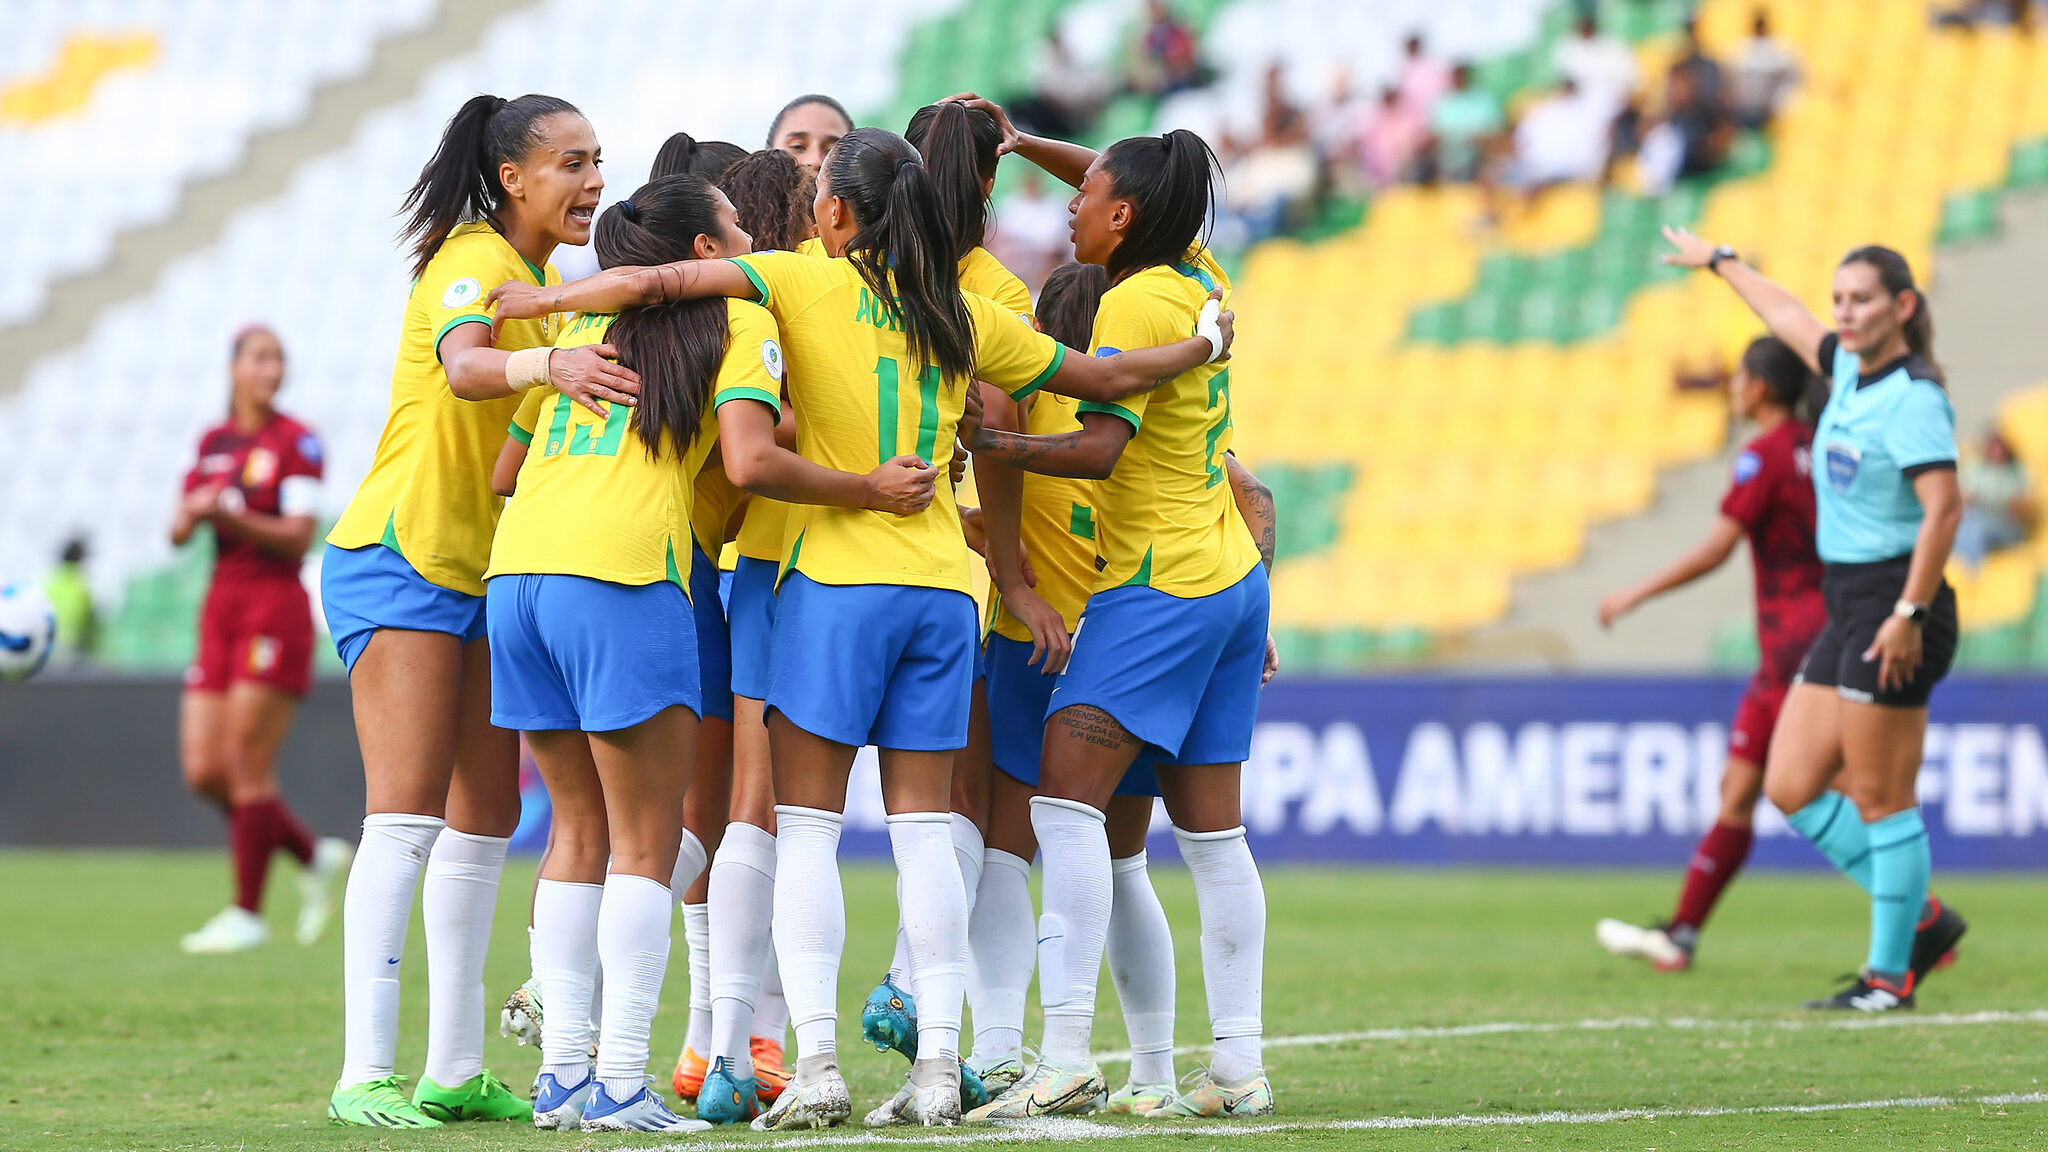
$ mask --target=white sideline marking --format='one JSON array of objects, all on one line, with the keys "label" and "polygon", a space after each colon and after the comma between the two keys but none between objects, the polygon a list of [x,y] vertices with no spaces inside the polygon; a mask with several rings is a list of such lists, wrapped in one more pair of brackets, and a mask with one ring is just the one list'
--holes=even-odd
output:
[{"label": "white sideline marking", "polygon": [[[1721,1020],[1679,1017],[1671,1018],[1627,1017],[1548,1022],[1491,1022],[1442,1027],[1386,1028],[1351,1032],[1269,1037],[1264,1040],[1265,1048],[1277,1048],[1481,1036],[1651,1029],[1665,1028],[1677,1030],[1739,1029],[1802,1030],[1810,1029],[1849,1030],[1902,1027],[1948,1027],[2024,1023],[2048,1024],[2048,1008],[2025,1011],[1989,1011],[1930,1014],[1893,1013],[1817,1019]],[[1132,1055],[1127,1049],[1097,1053],[1098,1061],[1127,1063]],[[1209,1050],[1207,1045],[1176,1047],[1175,1055],[1195,1054]]]},{"label": "white sideline marking", "polygon": [[[1414,1117],[1392,1116],[1340,1121],[1260,1124],[1163,1122],[1156,1126],[1117,1126],[1076,1118],[1054,1118],[1009,1122],[991,1131],[897,1136],[863,1132],[786,1136],[752,1146],[782,1149],[879,1146],[883,1145],[950,1146],[1139,1138],[1171,1134],[1198,1134],[1204,1138],[1243,1137],[1287,1132],[1428,1129],[1602,1124],[1633,1120],[1735,1116],[1798,1115],[1871,1110],[2048,1104],[2048,1093],[2035,1092],[1963,1097],[1926,1096],[1812,1104],[1676,1109],[1622,1109],[1586,1112],[1559,1111]],[[668,1145],[616,1152],[667,1152]]]}]

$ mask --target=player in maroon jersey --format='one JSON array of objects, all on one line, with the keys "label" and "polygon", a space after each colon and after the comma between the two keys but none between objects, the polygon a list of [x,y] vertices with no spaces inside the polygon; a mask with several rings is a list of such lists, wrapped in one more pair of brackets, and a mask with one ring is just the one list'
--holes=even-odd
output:
[{"label": "player in maroon jersey", "polygon": [[181,942],[185,952],[232,952],[258,947],[268,939],[259,904],[271,855],[283,848],[302,865],[298,940],[307,945],[318,938],[330,913],[330,881],[345,867],[352,852],[344,840],[312,840],[278,794],[274,763],[300,699],[310,687],[314,636],[309,600],[298,571],[313,537],[323,454],[317,436],[273,406],[286,366],[281,343],[271,330],[256,325],[238,332],[232,344],[230,418],[203,434],[195,466],[188,472],[170,539],[183,545],[203,522],[213,525],[217,559],[200,619],[198,657],[186,673],[180,716],[181,759],[187,788],[220,807],[228,818],[237,900]]},{"label": "player in maroon jersey", "polygon": [[1719,819],[1695,848],[1676,910],[1667,922],[1647,928],[1607,918],[1598,923],[1597,937],[1610,952],[1647,958],[1663,971],[1689,968],[1699,932],[1721,894],[1745,862],[1753,840],[1752,818],[1761,792],[1766,757],[1779,710],[1795,673],[1826,619],[1815,539],[1816,507],[1810,467],[1810,391],[1818,382],[1798,355],[1774,337],[1765,336],[1748,345],[1731,385],[1735,412],[1759,431],[1735,460],[1731,485],[1707,538],[1672,565],[1637,586],[1608,595],[1598,609],[1604,627],[1648,599],[1684,585],[1718,568],[1747,535],[1754,563],[1760,663],[1737,710],[1722,784]]}]

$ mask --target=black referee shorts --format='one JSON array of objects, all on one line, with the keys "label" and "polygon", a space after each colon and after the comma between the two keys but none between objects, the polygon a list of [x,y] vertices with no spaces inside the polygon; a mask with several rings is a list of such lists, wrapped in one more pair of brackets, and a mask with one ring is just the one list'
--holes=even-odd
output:
[{"label": "black referee shorts", "polygon": [[1822,588],[1829,620],[1800,666],[1795,682],[1835,688],[1842,699],[1902,708],[1926,707],[1934,685],[1947,674],[1953,662],[1959,631],[1954,591],[1944,580],[1931,604],[1929,616],[1922,626],[1923,651],[1920,667],[1906,684],[1888,689],[1879,688],[1880,661],[1863,659],[1883,622],[1891,616],[1905,586],[1911,555],[1871,563],[1825,565]]}]

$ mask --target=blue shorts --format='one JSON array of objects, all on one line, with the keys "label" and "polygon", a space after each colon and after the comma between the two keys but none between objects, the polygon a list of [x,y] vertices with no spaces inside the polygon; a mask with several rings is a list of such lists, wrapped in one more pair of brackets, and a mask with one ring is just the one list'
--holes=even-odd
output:
[{"label": "blue shorts", "polygon": [[838,743],[913,751],[955,750],[966,746],[971,702],[973,655],[979,633],[973,598],[957,591],[896,585],[825,585],[793,572],[785,580],[778,596],[772,674],[766,704],[803,730]]},{"label": "blue shorts", "polygon": [[778,599],[775,586],[778,566],[776,562],[741,556],[732,575],[727,602],[730,640],[730,680],[732,694],[765,701],[770,685],[772,648]]},{"label": "blue shorts", "polygon": [[[1044,675],[1040,667],[1027,665],[1033,646],[992,632],[987,640],[985,692],[987,696],[994,765],[1007,776],[1034,789],[1038,785],[1047,704],[1058,677]],[[1148,747],[1141,751],[1114,791],[1117,795],[1160,796],[1153,766],[1158,750]]]},{"label": "blue shorts", "polygon": [[323,554],[321,570],[321,600],[328,629],[342,662],[350,671],[378,628],[453,634],[465,643],[486,636],[485,598],[435,585],[419,574],[396,550],[380,544],[348,549],[329,544]]},{"label": "blue shorts", "polygon": [[573,575],[508,574],[492,578],[487,585],[494,726],[523,731],[577,729],[595,733],[634,727],[672,705],[683,705],[702,715],[695,629],[690,604],[680,588],[668,581],[632,587]]},{"label": "blue shorts", "polygon": [[701,548],[693,546],[690,592],[700,674],[701,716],[731,721],[733,714],[731,679],[731,644],[726,612],[720,597],[720,575],[716,562],[706,556]]},{"label": "blue shorts", "polygon": [[1103,709],[1132,734],[1159,748],[1168,761],[1184,764],[1240,763],[1248,757],[1260,693],[1269,615],[1269,586],[1263,566],[1257,566],[1231,588],[1205,597],[1181,598],[1143,586],[1119,588],[1093,594],[1076,629],[1074,652],[1047,705],[1047,717],[1063,708],[1085,704]]}]

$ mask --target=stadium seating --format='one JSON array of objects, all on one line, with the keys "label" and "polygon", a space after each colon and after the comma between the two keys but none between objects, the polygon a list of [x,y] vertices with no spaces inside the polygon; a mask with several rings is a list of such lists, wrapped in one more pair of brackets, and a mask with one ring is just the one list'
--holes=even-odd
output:
[{"label": "stadium seating", "polygon": [[37,226],[15,230],[0,287],[0,324],[22,322],[39,312],[51,280],[101,264],[119,231],[169,216],[186,181],[233,168],[251,134],[301,118],[318,85],[366,69],[378,40],[431,19],[436,0],[358,0],[336,5],[279,4],[260,0],[9,0],[0,51],[0,199]]}]

